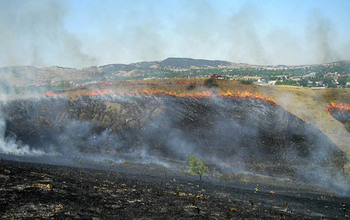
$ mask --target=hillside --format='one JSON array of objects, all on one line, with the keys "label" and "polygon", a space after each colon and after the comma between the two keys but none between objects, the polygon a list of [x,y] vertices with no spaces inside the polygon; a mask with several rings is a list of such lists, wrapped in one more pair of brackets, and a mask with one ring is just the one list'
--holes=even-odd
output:
[{"label": "hillside", "polygon": [[[248,85],[237,81],[229,80],[216,80],[218,87],[209,89],[212,92],[217,93],[229,91],[236,93],[240,91],[249,91],[253,93],[257,92],[258,94],[273,98],[278,105],[320,130],[337,145],[340,149],[346,153],[348,158],[350,158],[350,148],[348,143],[350,143],[350,133],[346,130],[344,125],[326,112],[327,105],[332,101],[339,103],[350,103],[350,89],[333,89],[329,88],[318,90],[308,88],[288,86],[260,86],[252,84]],[[158,90],[173,92],[179,94],[200,92],[208,89],[203,87],[204,79],[169,79],[165,80],[141,80],[137,81],[121,82],[111,85],[99,84],[91,85],[87,90],[106,89],[112,91],[119,88],[124,88],[127,90],[141,90],[146,89],[152,91],[160,91]],[[72,97],[80,93],[86,93],[86,89],[81,91],[69,92]],[[350,165],[349,163],[344,166],[346,171],[350,175]]]},{"label": "hillside", "polygon": [[87,67],[82,69],[69,68],[63,67],[52,67],[38,68],[30,66],[6,67],[0,68],[0,73],[3,77],[0,83],[7,84],[11,84],[16,87],[48,85],[53,86],[58,85],[60,81],[65,81],[69,82],[73,85],[81,85],[97,81],[108,81],[128,79],[161,78],[192,77],[205,77],[214,73],[230,76],[238,75],[242,76],[246,75],[253,76],[267,76],[271,75],[275,76],[284,73],[290,75],[303,75],[320,72],[324,73],[333,72],[344,74],[350,74],[350,63],[347,61],[341,61],[332,63],[315,65],[293,66],[280,65],[274,66],[270,66],[254,65],[215,60],[211,60],[184,58],[168,58],[161,61],[142,62],[129,64],[112,64],[100,66]]}]

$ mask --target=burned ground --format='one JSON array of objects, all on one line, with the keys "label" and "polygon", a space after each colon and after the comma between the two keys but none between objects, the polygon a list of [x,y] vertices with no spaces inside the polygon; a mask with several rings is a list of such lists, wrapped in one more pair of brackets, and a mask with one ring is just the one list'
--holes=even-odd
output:
[{"label": "burned ground", "polygon": [[249,219],[321,219],[345,219],[349,214],[350,199],[328,194],[310,193],[269,186],[237,183],[233,184],[224,184],[205,180],[201,182],[190,177],[186,178],[172,175],[164,175],[158,171],[150,172],[151,166],[141,168],[142,174],[133,174],[120,172],[123,167],[109,167],[109,171],[83,168],[76,168],[7,161],[1,161],[0,166],[0,218],[5,219],[36,219],[40,218],[51,219],[236,219],[240,218]]},{"label": "burned ground", "polygon": [[[348,214],[349,199],[338,195],[349,195],[347,177],[341,172],[347,157],[322,132],[270,101],[248,97],[235,98],[214,96],[197,98],[159,95],[79,97],[75,99],[63,98],[47,98],[32,100],[14,100],[0,106],[4,123],[0,124],[0,132],[4,133],[2,150],[0,168],[0,218],[49,218],[58,219],[87,218],[114,219],[228,219],[245,218],[294,219],[345,218]],[[205,160],[210,169],[202,182],[188,174],[186,164],[187,158],[193,155]],[[15,153],[5,146],[15,146]],[[71,167],[46,165],[48,164],[66,165]],[[35,163],[22,163],[28,160]]]},{"label": "burned ground", "polygon": [[[150,96],[139,95],[131,96],[79,97],[75,100],[66,98],[51,98],[36,100],[18,100],[10,102],[3,106],[6,122],[5,139],[15,139],[19,146],[27,145],[46,154],[57,154],[80,157],[85,154],[100,156],[106,156],[111,160],[118,160],[140,162],[159,161],[160,163],[185,162],[189,156],[195,155],[220,168],[241,165],[243,169],[262,172],[271,175],[288,175],[294,177],[299,174],[300,168],[323,170],[341,172],[346,160],[345,154],[340,150],[320,131],[271,102],[254,98],[204,97],[200,98],[186,97],[175,97],[163,95],[154,95]],[[257,169],[262,165],[271,165],[271,169]]]}]

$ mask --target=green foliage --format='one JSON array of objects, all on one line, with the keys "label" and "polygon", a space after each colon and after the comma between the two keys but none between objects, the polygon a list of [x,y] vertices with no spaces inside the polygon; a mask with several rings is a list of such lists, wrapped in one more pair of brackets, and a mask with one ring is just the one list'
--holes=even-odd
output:
[{"label": "green foliage", "polygon": [[191,156],[188,160],[189,164],[189,171],[192,175],[199,176],[201,180],[202,175],[203,175],[207,172],[209,168],[208,167],[204,165],[204,160],[199,161],[195,156]]},{"label": "green foliage", "polygon": [[336,88],[337,86],[334,81],[331,77],[327,77],[323,79],[324,83],[325,85],[326,83],[327,87],[332,88]]},{"label": "green foliage", "polygon": [[189,87],[188,85],[186,89],[188,90],[192,90],[196,88],[196,85],[190,84]]},{"label": "green foliage", "polygon": [[240,82],[243,84],[252,84],[253,82],[254,81],[250,79],[248,80],[241,80]]},{"label": "green foliage", "polygon": [[204,86],[208,88],[218,87],[218,85],[216,81],[216,79],[212,78],[208,79],[204,81]]},{"label": "green foliage", "polygon": [[306,87],[308,86],[308,79],[302,79],[299,81],[299,85],[301,86]]},{"label": "green foliage", "polygon": [[58,84],[59,89],[62,89],[60,90],[65,89],[72,87],[71,86],[71,84],[67,81],[60,81]]},{"label": "green foliage", "polygon": [[350,82],[350,77],[348,76],[343,76],[338,78],[339,85],[343,86],[344,87],[345,87],[347,82]]},{"label": "green foliage", "polygon": [[283,81],[276,81],[276,85],[286,85],[297,86],[298,85],[296,81],[283,79]]}]

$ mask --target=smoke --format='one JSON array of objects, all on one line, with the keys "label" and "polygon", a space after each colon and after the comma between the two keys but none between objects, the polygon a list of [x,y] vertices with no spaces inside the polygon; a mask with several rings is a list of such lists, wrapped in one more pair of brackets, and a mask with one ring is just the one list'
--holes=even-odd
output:
[{"label": "smoke", "polygon": [[263,64],[267,64],[267,58],[264,47],[258,33],[256,26],[259,22],[261,16],[257,9],[249,5],[244,5],[237,13],[232,15],[228,22],[228,31],[229,37],[232,41],[230,49],[230,53],[231,60],[244,60],[245,62]]},{"label": "smoke", "polygon": [[[171,6],[179,8],[176,12],[169,10],[161,11],[169,6],[162,3],[152,4],[140,4],[139,8],[132,4],[126,4],[125,9],[129,9],[130,13],[126,13],[117,8],[117,16],[107,12],[110,23],[101,23],[95,30],[103,36],[96,41],[92,38],[80,37],[87,40],[86,49],[91,54],[97,54],[101,57],[103,63],[127,63],[146,60],[159,60],[169,57],[185,57],[228,60],[239,63],[264,64],[284,64],[288,65],[311,64],[350,59],[350,53],[343,48],[348,48],[349,39],[336,37],[339,30],[334,25],[332,19],[316,10],[308,10],[309,16],[302,16],[295,18],[295,13],[281,15],[290,17],[293,22],[277,25],[271,21],[270,15],[263,11],[262,6],[245,3],[231,10],[227,10],[207,1],[184,1]],[[91,15],[99,14],[99,10],[92,10]],[[299,23],[293,24],[296,19]]]},{"label": "smoke", "polygon": [[336,36],[336,32],[333,28],[331,21],[322,15],[319,11],[316,10],[311,13],[310,17],[309,24],[306,31],[307,41],[313,54],[316,56],[316,59],[323,63],[326,63],[339,60],[340,58],[335,48],[336,48],[334,44]]},{"label": "smoke", "polygon": [[59,157],[59,161],[52,159],[52,163],[64,163],[70,165],[75,161],[91,161],[101,163],[115,163],[130,162],[146,164],[156,164],[172,168],[185,163],[190,156],[196,156],[206,161],[214,169],[224,173],[232,173],[252,176],[257,175],[274,178],[292,178],[297,181],[307,182],[321,187],[327,190],[331,188],[343,193],[347,180],[341,170],[345,162],[344,154],[324,135],[318,130],[275,105],[256,99],[229,99],[214,97],[200,99],[186,98],[147,96],[106,96],[102,99],[98,98],[83,97],[73,100],[64,98],[11,101],[2,106],[1,129],[1,153],[8,154],[43,156],[37,162],[49,163],[47,157]]},{"label": "smoke", "polygon": [[34,1],[27,1],[21,0],[17,1],[5,0],[0,2],[0,47],[2,51],[0,55],[0,66],[13,66],[20,65],[47,66],[52,65],[75,66],[88,66],[93,65],[97,62],[95,58],[82,52],[82,43],[73,35],[68,32],[64,26],[64,18],[67,12],[67,1],[42,0]]},{"label": "smoke", "polygon": [[[45,152],[39,149],[31,149],[28,145],[20,143],[16,139],[12,138],[6,138],[5,136],[6,124],[5,117],[4,117],[2,112],[0,110],[0,153],[16,155],[32,155],[30,156],[37,155],[43,155],[46,153]],[[1,102],[0,104],[0,109],[1,107]]]},{"label": "smoke", "polygon": [[[43,66],[57,65],[75,67],[83,67],[113,63],[127,63],[141,61],[161,60],[167,57],[185,57],[228,60],[239,63],[264,64],[302,64],[319,63],[350,59],[349,40],[335,22],[343,22],[334,17],[330,17],[316,9],[303,9],[308,16],[299,16],[294,13],[282,13],[275,9],[273,14],[268,14],[265,5],[248,3],[226,6],[206,1],[194,1],[164,2],[156,1],[144,2],[140,1],[96,2],[88,6],[84,4],[77,6],[75,2],[51,0],[26,1],[22,0],[16,1],[5,0],[0,2],[0,47],[3,51],[0,55],[0,66],[26,65]],[[280,20],[278,16],[287,16]]]}]

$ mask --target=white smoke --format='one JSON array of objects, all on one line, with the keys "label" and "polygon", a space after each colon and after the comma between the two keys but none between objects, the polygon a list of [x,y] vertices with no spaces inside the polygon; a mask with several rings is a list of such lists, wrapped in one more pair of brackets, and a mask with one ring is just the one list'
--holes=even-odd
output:
[{"label": "white smoke", "polygon": [[[239,63],[264,64],[282,64],[291,65],[319,63],[350,59],[349,38],[343,36],[337,37],[341,30],[335,23],[337,18],[329,17],[317,10],[308,11],[310,16],[301,17],[305,20],[297,24],[290,23],[277,26],[270,25],[267,14],[254,4],[245,3],[226,11],[221,7],[208,1],[182,1],[174,3],[179,10],[161,10],[169,6],[159,1],[155,3],[134,1],[121,1],[117,3],[118,7],[108,2],[96,2],[88,11],[84,11],[86,21],[83,25],[89,24],[87,31],[84,25],[81,29],[66,28],[67,24],[73,23],[77,17],[76,12],[71,9],[68,1],[62,0],[13,1],[9,0],[2,0],[0,4],[0,47],[3,51],[0,55],[0,66],[24,65],[45,66],[57,65],[75,67],[82,67],[112,63],[128,63],[140,61],[160,60],[169,57],[186,57],[212,59],[220,59]],[[87,10],[86,5],[78,9]]]},{"label": "white smoke", "polygon": [[[32,156],[39,155],[43,155],[46,153],[40,149],[32,149],[27,145],[19,143],[15,139],[11,138],[5,138],[6,121],[5,120],[3,116],[1,110],[0,113],[0,153],[8,154],[13,155],[24,155],[28,156],[28,155]],[[1,109],[1,104],[0,107]]]},{"label": "white smoke", "polygon": [[64,26],[64,21],[67,11],[67,1],[43,0],[29,1],[21,0],[17,1],[5,0],[0,2],[0,47],[2,51],[0,55],[0,66],[21,66],[25,65],[42,66],[54,65],[75,66],[89,66],[95,64],[96,59],[91,56],[84,54],[81,49],[81,42],[73,35],[68,32]]}]

